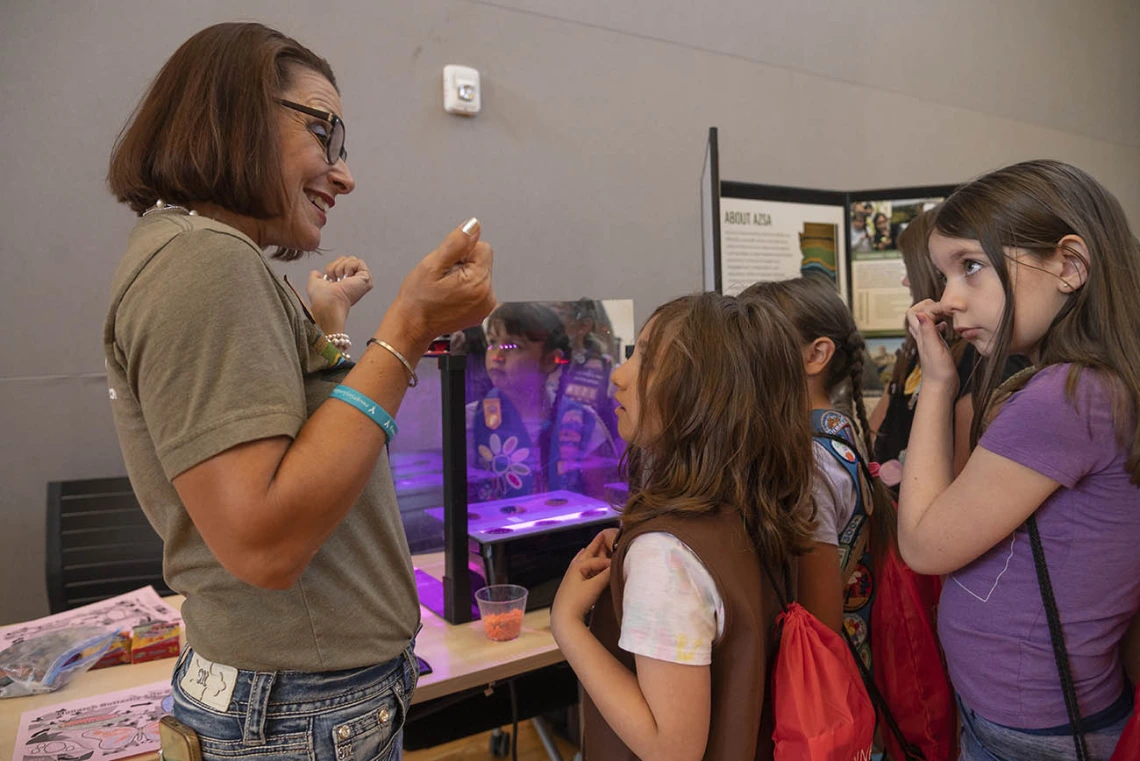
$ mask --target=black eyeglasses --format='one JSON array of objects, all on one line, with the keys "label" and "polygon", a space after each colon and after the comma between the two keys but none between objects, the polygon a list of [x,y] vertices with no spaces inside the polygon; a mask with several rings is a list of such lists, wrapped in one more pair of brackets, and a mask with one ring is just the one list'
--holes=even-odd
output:
[{"label": "black eyeglasses", "polygon": [[326,150],[326,158],[329,165],[334,165],[341,159],[347,160],[347,152],[345,146],[345,139],[346,131],[344,121],[338,116],[330,112],[314,109],[288,100],[278,99],[278,103],[293,110],[315,117],[330,124],[331,131],[323,136],[314,132],[314,136],[323,144]]}]

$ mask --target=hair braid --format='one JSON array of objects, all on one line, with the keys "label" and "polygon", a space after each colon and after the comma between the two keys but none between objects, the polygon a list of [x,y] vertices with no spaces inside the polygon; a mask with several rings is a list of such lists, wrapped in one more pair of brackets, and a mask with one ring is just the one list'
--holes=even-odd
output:
[{"label": "hair braid", "polygon": [[[852,314],[830,282],[817,277],[809,276],[785,281],[756,283],[741,293],[741,299],[758,299],[776,304],[784,314],[790,316],[800,335],[801,343],[809,343],[820,337],[830,339],[836,349],[827,370],[827,390],[829,394],[849,380],[855,419],[865,451],[863,455],[869,461],[872,452],[871,437],[863,394],[863,373],[865,365],[866,344],[854,321]],[[878,563],[892,547],[898,547],[896,538],[897,516],[889,493],[880,479],[872,475],[870,487],[872,504],[866,506],[870,519],[872,553]]]},{"label": "hair braid", "polygon": [[873,452],[870,427],[868,421],[863,393],[863,375],[865,364],[866,345],[863,337],[858,330],[853,330],[847,337],[844,348],[848,356],[852,398],[863,443],[865,447],[865,456],[870,458]]}]

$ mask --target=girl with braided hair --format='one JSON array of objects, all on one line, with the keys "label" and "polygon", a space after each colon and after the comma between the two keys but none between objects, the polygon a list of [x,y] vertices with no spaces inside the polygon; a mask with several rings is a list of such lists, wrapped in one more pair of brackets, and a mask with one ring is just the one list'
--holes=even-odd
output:
[{"label": "girl with braided hair", "polygon": [[[817,473],[813,490],[816,526],[811,547],[798,561],[798,601],[817,618],[845,638],[856,659],[882,728],[879,738],[889,758],[946,761],[956,756],[956,710],[934,630],[933,617],[940,584],[936,577],[920,577],[902,563],[897,546],[895,505],[879,474],[877,464],[868,460],[871,442],[862,384],[866,347],[851,314],[830,282],[814,277],[751,285],[740,297],[772,302],[798,329],[808,385]],[[849,392],[858,426],[845,414],[833,408],[833,401],[844,389]]]},{"label": "girl with braided hair", "polygon": [[[828,627],[841,634],[844,628],[866,663],[870,662],[869,622],[871,597],[870,567],[863,557],[869,540],[876,552],[894,546],[895,513],[891,500],[870,468],[864,468],[871,445],[862,385],[865,344],[850,312],[831,283],[814,275],[782,281],[756,283],[740,294],[740,298],[774,302],[799,330],[811,404],[817,474],[814,489],[816,527],[811,551],[798,560],[798,601]],[[833,408],[833,398],[846,386],[849,390],[858,426],[847,415]]]}]

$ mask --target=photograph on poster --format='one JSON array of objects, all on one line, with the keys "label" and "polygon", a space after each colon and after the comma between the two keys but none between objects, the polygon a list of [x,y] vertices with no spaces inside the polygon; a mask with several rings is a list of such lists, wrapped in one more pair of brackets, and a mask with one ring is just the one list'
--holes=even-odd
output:
[{"label": "photograph on poster", "polygon": [[880,337],[878,338],[866,338],[866,352],[864,362],[863,389],[865,395],[872,396],[880,396],[889,383],[894,370],[896,355],[904,340],[902,337]]},{"label": "photograph on poster", "polygon": [[903,319],[911,303],[910,290],[903,283],[906,273],[901,254],[896,246],[898,237],[918,214],[935,207],[942,198],[927,198],[896,200],[865,199],[855,200],[850,207],[849,233],[852,244],[852,273],[853,311],[858,327],[867,336],[897,336],[904,334]]}]

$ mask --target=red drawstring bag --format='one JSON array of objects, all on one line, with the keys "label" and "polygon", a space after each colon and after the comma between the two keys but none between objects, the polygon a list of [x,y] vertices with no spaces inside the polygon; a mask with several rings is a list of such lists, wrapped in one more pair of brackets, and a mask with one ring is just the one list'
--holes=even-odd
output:
[{"label": "red drawstring bag", "polygon": [[[875,570],[877,596],[871,613],[872,659],[875,685],[890,711],[881,735],[888,759],[918,758],[917,750],[926,761],[955,761],[958,757],[957,709],[935,632],[934,618],[941,587],[938,577],[918,575],[907,566],[891,547],[883,555]],[[901,747],[899,734],[906,739],[908,747]]]},{"label": "red drawstring bag", "polygon": [[1140,685],[1137,685],[1134,701],[1133,711],[1118,742],[1110,761],[1140,761]]},{"label": "red drawstring bag", "polygon": [[773,735],[775,761],[866,761],[870,759],[875,727],[875,713],[852,655],[843,639],[795,602],[785,606],[777,618],[779,644],[773,669],[770,698],[772,702],[775,725]]}]

